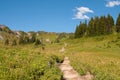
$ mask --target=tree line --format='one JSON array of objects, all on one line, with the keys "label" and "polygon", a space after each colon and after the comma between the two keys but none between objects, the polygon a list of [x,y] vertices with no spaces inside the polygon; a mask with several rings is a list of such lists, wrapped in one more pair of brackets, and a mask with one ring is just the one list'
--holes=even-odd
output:
[{"label": "tree line", "polygon": [[80,24],[76,26],[75,34],[75,38],[79,38],[85,36],[96,36],[110,34],[114,32],[114,31],[119,33],[120,31],[120,14],[118,15],[117,20],[115,24],[113,23],[115,22],[113,18],[109,13],[107,16],[104,16],[91,18],[89,22],[87,24],[87,21],[83,22],[80,22]]},{"label": "tree line", "polygon": [[[23,31],[19,31],[19,34],[21,34],[16,36],[16,34],[13,34],[14,38],[13,36],[12,39],[10,35],[7,35],[10,37],[6,37],[4,41],[4,45],[9,45],[14,46],[18,45],[33,44],[39,46],[37,45],[41,46],[45,46],[46,40],[45,39],[45,35],[46,37],[48,33],[49,34],[52,34],[47,32],[41,31],[37,32],[31,31],[27,33]],[[56,39],[55,37],[55,40],[50,41],[50,44],[58,43],[63,39],[68,37],[69,35],[70,34],[66,33],[62,32],[64,33],[52,33],[57,35]],[[43,34],[44,36],[42,36]]]},{"label": "tree line", "polygon": [[30,36],[29,36],[24,32],[21,31],[21,34],[18,38],[14,39],[11,40],[11,39],[6,38],[4,42],[4,45],[10,45],[14,46],[18,44],[21,45],[25,44],[29,44],[34,43],[36,45],[42,45],[43,44],[43,40],[41,39],[39,39],[37,38],[35,33],[33,32],[32,31]]}]

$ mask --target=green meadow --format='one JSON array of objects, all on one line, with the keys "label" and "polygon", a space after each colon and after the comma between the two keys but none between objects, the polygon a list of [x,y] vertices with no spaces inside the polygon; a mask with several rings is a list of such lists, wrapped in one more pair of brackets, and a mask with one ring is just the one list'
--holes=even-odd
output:
[{"label": "green meadow", "polygon": [[41,48],[39,47],[37,47],[33,45],[29,45],[15,46],[5,46],[1,45],[0,50],[0,80],[58,80],[62,79],[62,74],[58,68],[57,65],[57,63],[62,61],[62,57],[59,57],[52,53],[48,54],[43,51],[44,52],[41,52]]},{"label": "green meadow", "polygon": [[110,35],[102,36],[90,37],[86,38],[86,37],[80,39],[68,40],[68,45],[66,55],[69,56],[70,60],[71,60],[71,64],[81,75],[85,75],[88,71],[89,72],[94,75],[94,80],[120,80],[120,66],[119,68],[120,64],[120,34],[115,34],[117,35],[112,34]]},{"label": "green meadow", "polygon": [[[72,35],[65,33],[60,34],[52,33],[44,33],[37,35],[37,38],[40,39],[42,38],[44,44],[38,43],[40,44],[35,45],[36,42],[23,44],[18,44],[18,42],[15,43],[17,44],[11,45],[11,43],[7,45],[4,44],[4,41],[0,40],[0,80],[61,80],[63,79],[63,75],[59,68],[58,69],[59,63],[61,63],[66,55],[67,56],[68,56],[70,60],[71,64],[74,68],[80,75],[84,75],[88,72],[89,72],[94,76],[94,80],[120,80],[120,33],[116,33],[107,35],[105,35],[90,37],[85,36],[80,38],[73,38],[69,37]],[[11,42],[14,37],[17,42],[18,41],[14,34],[11,36],[15,36],[12,38],[6,32],[5,36],[6,35],[10,37],[10,42]],[[62,52],[59,51],[64,47],[65,50]],[[46,42],[46,39],[49,39],[51,43]],[[67,46],[64,46],[66,42]],[[58,41],[55,40],[57,39]],[[44,45],[44,50],[43,48]]]},{"label": "green meadow", "polygon": [[[120,34],[112,34],[108,35],[92,37],[85,37],[77,39],[70,39],[62,40],[61,43],[57,44],[48,45],[48,49],[47,51],[48,53],[51,52],[59,54],[66,56],[68,56],[70,58],[71,64],[75,69],[76,70],[78,71],[80,75],[84,75],[88,72],[90,72],[93,76],[94,74],[94,80],[120,80],[120,67],[119,69],[120,63]],[[63,53],[59,53],[59,51],[64,45],[64,43],[67,43],[67,46],[65,48],[65,52]]]}]

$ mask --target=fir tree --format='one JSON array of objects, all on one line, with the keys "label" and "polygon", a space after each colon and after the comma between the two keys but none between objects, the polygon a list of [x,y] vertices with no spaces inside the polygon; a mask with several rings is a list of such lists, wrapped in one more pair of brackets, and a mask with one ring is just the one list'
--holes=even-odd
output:
[{"label": "fir tree", "polygon": [[79,38],[82,37],[86,35],[87,27],[87,23],[84,23],[80,22],[79,26],[76,27],[75,36],[75,38]]},{"label": "fir tree", "polygon": [[17,44],[16,40],[13,40],[11,45],[13,46],[17,45]]},{"label": "fir tree", "polygon": [[106,30],[108,34],[113,32],[114,22],[114,20],[112,16],[111,17],[109,13],[107,17],[106,20],[107,18],[106,26]]},{"label": "fir tree", "polygon": [[9,45],[9,40],[7,38],[4,43],[4,45]]},{"label": "fir tree", "polygon": [[120,32],[120,15],[119,13],[116,23],[116,32]]}]

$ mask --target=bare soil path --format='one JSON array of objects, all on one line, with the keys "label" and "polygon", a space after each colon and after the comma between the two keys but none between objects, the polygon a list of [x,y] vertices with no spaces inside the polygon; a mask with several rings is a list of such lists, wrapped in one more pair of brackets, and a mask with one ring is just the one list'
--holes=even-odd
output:
[{"label": "bare soil path", "polygon": [[65,57],[63,63],[61,63],[61,65],[59,67],[62,72],[63,72],[63,76],[64,80],[92,80],[93,79],[93,75],[91,75],[88,71],[86,75],[82,76],[78,75],[80,74],[75,70],[73,68],[70,64],[69,58],[67,57]]}]

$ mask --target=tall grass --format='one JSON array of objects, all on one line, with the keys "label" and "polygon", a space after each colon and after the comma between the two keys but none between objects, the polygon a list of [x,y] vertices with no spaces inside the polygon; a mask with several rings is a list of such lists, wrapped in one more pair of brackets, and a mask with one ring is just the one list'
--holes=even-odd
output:
[{"label": "tall grass", "polygon": [[[75,39],[69,40],[71,39],[65,39],[63,40],[59,43],[50,44],[46,44],[45,49],[46,50],[42,50],[40,46],[36,46],[32,44],[28,45],[7,46],[3,46],[3,44],[0,44],[0,79],[3,80],[58,80],[62,79],[62,74],[60,70],[59,70],[57,66],[57,62],[62,62],[64,56],[68,56],[70,58],[71,64],[81,75],[85,75],[88,71],[92,74],[94,75],[94,80],[120,80],[120,67],[119,69],[120,63],[120,35],[118,34],[113,34],[109,35],[92,37],[84,37],[79,39]],[[65,46],[65,51],[64,53],[60,53],[59,51],[63,46],[64,48],[64,42],[68,43],[67,44],[66,48]],[[52,37],[53,39],[55,38],[53,37]]]},{"label": "tall grass", "polygon": [[62,77],[62,73],[60,71],[57,66],[57,62],[61,61],[63,59],[56,56],[54,57],[57,59],[53,59],[52,55],[53,57],[54,55],[52,53],[50,54],[41,53],[39,47],[35,47],[32,45],[16,46],[17,47],[6,46],[2,46],[1,44],[0,53],[0,80],[61,80]]},{"label": "tall grass", "polygon": [[100,36],[92,37],[85,37],[80,39],[68,40],[67,41],[69,46],[67,47],[67,51],[66,55],[70,57],[71,64],[81,75],[85,75],[88,71],[92,74],[94,75],[94,80],[120,80],[120,70],[119,65],[120,67],[120,49],[119,45],[120,43],[119,34],[115,35],[111,34],[113,35]]}]

